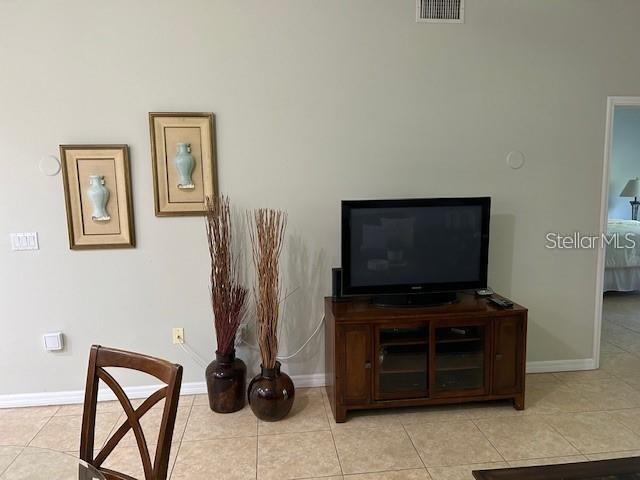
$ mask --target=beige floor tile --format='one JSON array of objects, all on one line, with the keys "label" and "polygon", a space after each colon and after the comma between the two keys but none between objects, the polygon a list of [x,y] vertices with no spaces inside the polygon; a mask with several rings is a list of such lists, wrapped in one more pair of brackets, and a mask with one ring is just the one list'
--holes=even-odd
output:
[{"label": "beige floor tile", "polygon": [[209,405],[208,395],[206,394],[199,394],[194,396],[193,400],[192,405],[197,406]]},{"label": "beige floor tile", "polygon": [[406,429],[422,460],[427,467],[457,465],[475,463],[501,462],[503,459],[500,455],[487,440],[472,421],[460,421],[458,422],[436,423],[409,425]]},{"label": "beige floor tile", "polygon": [[600,352],[602,354],[617,354],[624,353],[624,350],[606,341],[602,341],[601,343]]},{"label": "beige floor tile", "polygon": [[[162,420],[163,411],[152,409],[143,416],[140,422],[144,434],[147,441],[148,445],[156,445],[158,439],[159,431]],[[173,435],[172,442],[181,442],[190,412],[190,407],[178,407]],[[122,446],[133,446],[137,445],[135,435],[132,430],[128,432],[119,443]],[[125,414],[121,414],[108,437],[111,437],[120,426],[127,418]]]},{"label": "beige floor tile", "polygon": [[171,477],[171,480],[210,480],[214,478],[218,480],[256,480],[256,459],[257,437],[245,437],[243,438],[231,438],[190,442],[191,441],[183,441],[179,449]]},{"label": "beige floor tile", "polygon": [[[46,448],[62,452],[71,451],[75,451],[79,449],[82,418],[81,416],[63,416],[59,417],[52,417],[46,425],[42,428],[28,446]],[[103,445],[114,426],[119,416],[118,413],[113,412],[96,414],[95,443],[96,448]]]},{"label": "beige floor tile", "polygon": [[[141,457],[137,446],[124,446],[118,445],[114,451],[108,456],[103,465],[103,467],[114,470],[118,472],[123,473],[138,479],[144,479],[144,472]],[[170,473],[174,465],[180,445],[179,443],[174,443],[171,448],[168,471]],[[150,450],[150,458],[153,466],[155,450],[152,453]]]},{"label": "beige floor tile", "polygon": [[304,389],[301,391],[296,391],[294,403],[292,409],[284,419],[276,422],[270,422],[258,421],[258,431],[260,435],[265,434],[289,433],[328,430],[330,428],[321,393],[318,389]]},{"label": "beige floor tile", "polygon": [[519,413],[525,416],[530,415],[543,415],[589,411],[594,409],[593,405],[586,401],[573,384],[559,383],[543,385],[541,384],[527,387],[525,398],[525,410]]},{"label": "beige floor tile", "polygon": [[59,410],[60,406],[39,406],[35,407],[28,407],[16,408],[0,409],[0,421],[9,418],[21,419],[38,418],[47,418],[53,416]]},{"label": "beige floor tile", "polygon": [[7,417],[0,420],[0,445],[7,446],[26,446],[38,433],[46,424],[51,417],[39,418],[19,418]]},{"label": "beige floor tile", "polygon": [[454,405],[449,406],[443,406],[410,408],[397,410],[400,420],[403,425],[409,425],[419,423],[429,423],[433,422],[465,420],[468,418],[466,411],[462,407]]},{"label": "beige floor tile", "polygon": [[346,428],[390,428],[402,426],[402,414],[397,413],[397,410],[390,411],[382,410],[369,410],[348,412],[346,422],[337,424],[328,406],[327,409],[331,429],[336,430]]},{"label": "beige floor tile", "polygon": [[582,462],[587,461],[587,457],[580,455],[572,455],[572,456],[541,458],[522,460],[512,460],[508,462],[511,467],[517,467],[536,466],[549,465]]},{"label": "beige floor tile", "polygon": [[421,461],[403,427],[399,427],[379,429],[339,429],[334,432],[334,438],[342,469],[344,474],[361,473],[391,470],[418,468],[423,466]]},{"label": "beige floor tile", "polygon": [[36,452],[32,451],[28,453],[24,452],[17,457],[6,469],[2,475],[2,480],[66,480],[72,478],[78,478],[78,460],[73,456],[45,450]]},{"label": "beige floor tile", "polygon": [[475,464],[452,466],[430,467],[427,470],[433,480],[473,480],[472,470],[483,470],[505,468],[509,467],[507,463],[503,462],[494,462],[492,463]]},{"label": "beige floor tile", "polygon": [[636,388],[640,388],[640,357],[627,353],[623,354],[602,354],[600,364],[602,369],[607,371],[616,377],[622,380],[626,383]]},{"label": "beige floor tile", "polygon": [[4,455],[0,455],[0,476],[5,471],[8,466],[12,463],[15,458],[15,456]]},{"label": "beige floor tile", "polygon": [[624,349],[623,351],[620,347],[617,347],[612,343],[602,340],[600,343],[600,354],[605,354],[609,353],[616,354],[624,353]]},{"label": "beige floor tile", "polygon": [[612,417],[624,425],[632,431],[638,435],[640,435],[640,408],[632,408],[634,409],[618,410],[614,411],[610,413]]},{"label": "beige floor tile", "polygon": [[0,446],[0,456],[11,456],[15,457],[23,451],[23,447],[19,446]]},{"label": "beige floor tile", "polygon": [[[64,405],[60,407],[54,416],[80,416],[83,414],[84,404],[73,404],[71,405]],[[110,412],[122,413],[123,409],[118,401],[104,401],[99,403],[98,401],[96,411],[98,413],[112,413]]]},{"label": "beige floor tile", "polygon": [[480,420],[474,421],[478,427],[505,460],[517,460],[555,456],[576,455],[580,453],[548,424],[540,417],[528,416],[530,417],[498,418]]},{"label": "beige floor tile", "polygon": [[332,436],[330,431],[313,432],[258,436],[258,480],[269,480],[273,479],[284,480],[288,479],[340,475],[341,471]]},{"label": "beige floor tile", "polygon": [[555,416],[550,416],[547,420],[555,429],[584,454],[640,449],[640,437],[615,420],[611,414],[606,412],[592,412],[590,413],[566,414]]},{"label": "beige floor tile", "polygon": [[0,446],[0,476],[13,461],[22,451],[22,447],[18,447]]},{"label": "beige floor tile", "polygon": [[559,381],[564,383],[581,382],[598,382],[604,379],[612,378],[611,372],[601,369],[594,370],[573,371],[567,372],[558,372],[553,374],[557,379]]},{"label": "beige floor tile", "polygon": [[558,383],[558,378],[552,373],[538,373],[536,374],[527,374],[526,376],[525,385],[528,387],[534,385],[546,384],[551,383]]},{"label": "beige floor tile", "polygon": [[640,392],[630,386],[619,379],[613,378],[605,378],[597,382],[576,383],[570,384],[575,393],[579,394],[585,407],[592,411],[605,410],[611,410],[640,407]]},{"label": "beige floor tile", "polygon": [[430,477],[426,469],[422,468],[420,469],[415,469],[383,472],[360,474],[345,475],[343,480],[430,480]]},{"label": "beige floor tile", "polygon": [[523,413],[515,409],[512,401],[499,401],[495,402],[473,403],[463,405],[462,407],[468,420],[471,419],[492,418],[510,416],[519,416]]},{"label": "beige floor tile", "polygon": [[257,419],[251,410],[248,406],[237,412],[225,414],[221,414],[211,411],[208,405],[193,405],[184,434],[183,439],[189,441],[250,436],[257,436]]},{"label": "beige floor tile", "polygon": [[179,400],[178,407],[190,407],[193,405],[195,397],[194,395],[180,395]]},{"label": "beige floor tile", "polygon": [[627,450],[629,451],[611,452],[591,454],[585,456],[590,460],[603,460],[621,458],[636,457],[640,456],[640,450]]}]

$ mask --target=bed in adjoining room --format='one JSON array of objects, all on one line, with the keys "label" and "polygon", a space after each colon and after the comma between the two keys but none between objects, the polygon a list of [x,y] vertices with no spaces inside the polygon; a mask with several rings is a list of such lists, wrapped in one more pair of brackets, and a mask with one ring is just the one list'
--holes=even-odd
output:
[{"label": "bed in adjoining room", "polygon": [[603,292],[616,291],[623,292],[640,291],[640,221],[630,220],[609,220],[607,232],[609,237],[618,236],[617,247],[615,242],[606,246],[604,284]]}]

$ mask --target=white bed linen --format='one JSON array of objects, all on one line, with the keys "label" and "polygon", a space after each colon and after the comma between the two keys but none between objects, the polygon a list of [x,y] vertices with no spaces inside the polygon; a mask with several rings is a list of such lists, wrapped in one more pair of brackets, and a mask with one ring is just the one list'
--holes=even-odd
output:
[{"label": "white bed linen", "polygon": [[640,267],[640,222],[631,220],[609,220],[607,231],[609,235],[617,235],[618,239],[618,245],[630,248],[615,248],[613,244],[606,246],[605,268],[617,268]]},{"label": "white bed linen", "polygon": [[609,220],[607,232],[609,235],[614,234],[618,234],[620,245],[628,245],[630,240],[635,241],[635,248],[616,248],[612,245],[606,247],[604,283],[603,291],[635,291],[640,290],[640,222],[631,220]]}]

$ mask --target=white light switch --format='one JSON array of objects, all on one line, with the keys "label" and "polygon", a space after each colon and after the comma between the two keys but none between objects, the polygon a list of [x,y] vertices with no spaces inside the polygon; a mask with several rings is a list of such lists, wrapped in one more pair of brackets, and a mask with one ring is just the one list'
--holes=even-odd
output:
[{"label": "white light switch", "polygon": [[38,250],[39,248],[38,236],[37,232],[27,232],[23,233],[10,233],[12,250],[16,251],[29,250]]}]

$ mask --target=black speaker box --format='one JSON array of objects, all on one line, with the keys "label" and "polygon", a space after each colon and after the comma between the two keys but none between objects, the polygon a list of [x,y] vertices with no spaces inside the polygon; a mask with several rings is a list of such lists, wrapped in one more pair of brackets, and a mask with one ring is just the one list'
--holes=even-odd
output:
[{"label": "black speaker box", "polygon": [[332,268],[332,299],[338,299],[342,298],[342,268]]}]

